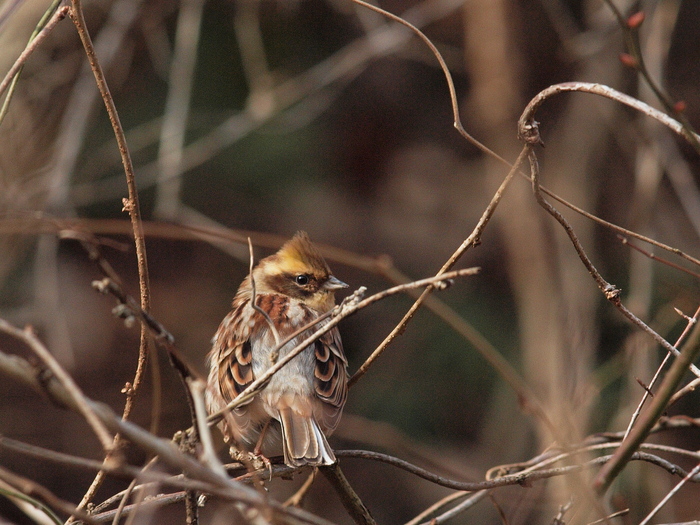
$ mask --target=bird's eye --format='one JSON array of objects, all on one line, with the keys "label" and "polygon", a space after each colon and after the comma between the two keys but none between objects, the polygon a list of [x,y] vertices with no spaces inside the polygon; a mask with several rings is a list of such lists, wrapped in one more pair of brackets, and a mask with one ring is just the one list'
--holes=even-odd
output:
[{"label": "bird's eye", "polygon": [[309,279],[308,275],[304,274],[300,274],[295,277],[295,281],[297,285],[303,286],[309,283]]}]

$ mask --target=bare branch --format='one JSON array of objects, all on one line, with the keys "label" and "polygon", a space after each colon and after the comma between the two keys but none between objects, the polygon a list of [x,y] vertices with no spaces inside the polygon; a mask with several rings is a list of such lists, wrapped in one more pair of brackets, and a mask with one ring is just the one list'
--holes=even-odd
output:
[{"label": "bare branch", "polygon": [[640,418],[637,425],[615,453],[609,462],[605,464],[595,477],[593,484],[598,493],[604,493],[618,474],[619,474],[659,419],[686,371],[700,352],[700,327],[696,324],[685,343],[681,352],[669,369],[648,409]]},{"label": "bare branch", "polygon": [[3,319],[0,319],[0,331],[18,339],[30,348],[43,362],[62,385],[66,392],[70,397],[74,405],[83,416],[88,423],[99,440],[105,452],[110,453],[113,449],[113,438],[105,426],[92,409],[82,391],[69,375],[40,341],[29,326],[23,330],[16,328]]},{"label": "bare branch", "polygon": [[437,276],[396,286],[378,293],[363,300],[359,300],[365,291],[363,286],[334,309],[316,319],[285,338],[272,352],[277,352],[286,344],[301,334],[331,317],[329,321],[307,338],[300,342],[281,359],[253,382],[225,407],[209,416],[209,424],[216,424],[225,413],[246,402],[257,394],[267,383],[274,374],[320,337],[329,331],[343,319],[370,305],[391,295],[401,293],[409,289],[423,287],[448,282],[452,279],[477,273],[478,268],[469,268],[451,272],[443,273]]},{"label": "bare branch", "polygon": [[67,6],[63,6],[54,13],[44,27],[26,47],[17,59],[0,84],[0,97],[4,93],[10,84],[21,69],[29,57],[43,42],[56,25],[65,18],[68,13],[70,8]]},{"label": "bare branch", "polygon": [[[146,312],[150,309],[150,289],[145,241],[133,164],[119,116],[85,22],[82,6],[82,0],[71,0],[70,16],[76,28],[95,78],[98,89],[103,101],[111,123],[121,158],[129,194],[129,198],[123,200],[124,208],[130,216],[136,251],[141,304],[141,309]],[[134,396],[141,382],[147,361],[148,351],[148,332],[146,326],[142,324],[141,331],[137,367],[131,387],[128,392],[124,413],[125,419],[129,415]],[[87,504],[101,484],[103,475],[98,474],[81,502],[81,507]],[[115,437],[115,446],[119,443],[119,438]]]},{"label": "bare branch", "polygon": [[337,463],[332,465],[319,467],[320,470],[326,477],[338,494],[345,508],[354,521],[359,525],[376,525],[375,521],[366,507],[351,486]]}]

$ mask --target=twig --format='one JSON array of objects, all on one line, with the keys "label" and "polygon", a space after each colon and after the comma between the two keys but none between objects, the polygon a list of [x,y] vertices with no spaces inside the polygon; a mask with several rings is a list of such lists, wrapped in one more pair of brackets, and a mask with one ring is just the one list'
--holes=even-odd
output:
[{"label": "twig", "polygon": [[519,120],[518,125],[519,134],[522,140],[531,143],[528,139],[529,131],[536,132],[537,124],[534,119],[534,114],[544,102],[554,95],[569,92],[580,92],[598,95],[620,103],[632,108],[656,120],[684,138],[689,139],[688,134],[692,134],[695,140],[700,139],[698,135],[685,129],[681,123],[664,113],[635,98],[618,91],[610,87],[601,84],[582,82],[568,82],[551,85],[539,93],[528,103]]},{"label": "twig", "polygon": [[[141,218],[139,200],[134,171],[128,147],[119,116],[93,45],[92,40],[85,22],[82,7],[82,0],[71,0],[72,7],[69,13],[81,40],[96,82],[100,94],[105,105],[118,147],[126,179],[129,197],[123,200],[124,208],[129,214],[131,221],[135,245],[139,279],[140,299],[141,309],[146,312],[150,309],[150,287],[145,242]],[[131,403],[143,376],[148,356],[148,332],[146,326],[142,325],[141,329],[138,360],[134,380],[128,393],[124,411],[128,415]],[[85,506],[91,499],[102,481],[102,475],[98,474],[80,504]]]},{"label": "twig", "polygon": [[108,453],[113,450],[113,438],[87,402],[86,398],[81,390],[69,375],[40,341],[29,326],[23,330],[16,328],[3,319],[0,319],[0,330],[26,344],[42,361],[63,386],[72,399],[75,405],[88,423],[99,440],[104,451]]},{"label": "twig", "polygon": [[[327,522],[305,511],[291,507],[286,508],[281,504],[262,496],[255,490],[218,473],[203,465],[177,448],[172,441],[159,438],[138,426],[117,416],[108,406],[85,398],[86,403],[108,429],[122,434],[136,446],[148,453],[159,457],[164,464],[185,474],[185,477],[175,477],[149,472],[139,472],[137,476],[188,490],[195,490],[205,492],[229,501],[236,501],[251,507],[270,510],[277,517],[284,522],[287,518],[308,523],[323,524]],[[49,396],[52,401],[62,406],[79,411],[79,407],[76,401],[61,382],[54,376],[38,377],[35,369],[24,360],[16,356],[8,356],[0,351],[0,371],[6,372],[16,379]],[[107,470],[124,473],[125,466],[121,465],[107,466]],[[82,520],[82,511],[78,511],[80,515]],[[69,513],[74,513],[72,507]]]},{"label": "twig", "polygon": [[[168,494],[160,494],[137,504],[125,505],[122,510],[121,516],[130,516],[138,509],[147,509],[151,507],[161,507],[177,503],[181,503],[186,497],[186,490]],[[94,521],[100,523],[112,521],[117,514],[117,509],[93,514],[92,517]]]},{"label": "twig", "polygon": [[[58,23],[66,17],[70,8],[67,5],[56,10],[46,22],[46,13],[44,18],[39,22],[38,27],[45,23],[44,27],[40,30],[32,35],[28,44],[8,72],[0,84],[0,97],[7,89],[9,85],[11,87],[0,111],[0,124],[7,112],[14,87],[21,71],[30,55],[41,45],[48,35],[55,27]],[[47,14],[58,6],[58,2],[54,2],[55,5],[50,6]]]},{"label": "twig", "polygon": [[77,515],[84,521],[91,524],[96,523],[89,515],[78,509],[72,504],[58,497],[45,487],[33,481],[16,474],[0,466],[0,478],[10,485],[14,487],[25,495],[39,498],[52,507],[68,514],[73,514]]},{"label": "twig", "polygon": [[[185,381],[190,390],[190,394],[196,414],[195,421],[197,425],[197,436],[202,445],[203,451],[201,455],[202,460],[205,465],[222,476],[227,477],[226,470],[218,458],[215,452],[210,428],[207,424],[207,410],[205,405],[204,394],[206,387],[206,382],[202,379],[186,378]],[[186,521],[188,525],[197,525],[199,521],[199,509],[197,501],[198,495],[195,491],[188,491],[185,498],[186,512]]]},{"label": "twig", "polygon": [[312,469],[307,478],[298,490],[284,502],[284,506],[291,506],[300,507],[313,484],[318,473],[318,469]]},{"label": "twig", "polygon": [[700,385],[700,378],[696,378],[686,385],[673,395],[669,401],[669,406],[674,404],[681,398],[690,393],[695,391]]},{"label": "twig", "polygon": [[[133,479],[123,494],[112,520],[112,525],[118,525],[121,520],[127,502],[130,498],[137,484],[137,480]],[[129,519],[136,514],[136,509],[138,509],[144,500],[140,496],[134,505],[134,513],[129,515]]]},{"label": "twig", "polygon": [[700,273],[694,272],[690,270],[663,258],[657,256],[653,253],[643,249],[628,240],[625,236],[618,234],[618,238],[621,240],[622,244],[626,245],[650,259],[654,261],[657,261],[681,272],[686,273],[700,280]]},{"label": "twig", "polygon": [[[438,272],[438,276],[451,268],[467,249],[478,244],[482,233],[492,216],[501,198],[513,176],[519,168],[525,157],[525,148],[522,152],[494,195],[473,231]],[[368,358],[349,380],[349,386],[354,385],[367,371],[374,361],[378,358],[397,336],[403,332],[415,313],[432,291],[433,287],[428,287],[414,303],[397,325]],[[516,391],[520,392],[522,385],[517,385]]]},{"label": "twig", "polygon": [[[656,372],[652,378],[648,388],[645,388],[645,391],[635,412],[632,416],[625,434],[623,440],[627,438],[638,417],[641,412],[643,406],[651,394],[651,389],[655,384],[662,370],[670,358],[671,354],[669,351],[664,357]],[[688,319],[688,321],[684,330],[675,342],[674,347],[678,347],[689,333],[694,325],[697,324],[698,317],[700,316],[700,306],[696,311],[694,317]],[[673,403],[678,393],[676,393],[669,401],[669,405]]]},{"label": "twig", "polygon": [[145,310],[149,310],[149,284],[145,244],[141,221],[139,201],[133,166],[117,110],[110,92],[103,72],[95,52],[83,15],[81,0],[72,0],[70,15],[76,27],[89,61],[99,90],[104,102],[120,153],[128,187],[129,197],[124,200],[124,209],[128,212],[131,219],[136,249],[141,297],[141,307]]},{"label": "twig", "polygon": [[[368,459],[385,463],[404,470],[430,482],[450,489],[473,492],[498,488],[505,486],[520,485],[526,487],[536,481],[574,473],[603,464],[610,460],[615,454],[597,457],[582,463],[550,468],[541,468],[546,464],[552,464],[568,456],[565,454],[531,466],[518,473],[505,475],[484,481],[472,482],[459,481],[442,477],[403,460],[389,455],[376,452],[361,450],[336,450],[335,453],[337,457]],[[685,476],[686,472],[678,466],[664,459],[650,453],[637,451],[633,453],[630,459],[644,461],[654,464],[666,470],[671,474]]]},{"label": "twig", "polygon": [[197,423],[200,439],[203,449],[202,455],[203,463],[226,477],[226,471],[223,465],[218,458],[213,443],[210,427],[206,424],[207,418],[207,413],[204,400],[204,393],[206,389],[206,382],[201,379],[188,378],[187,383],[191,391],[197,416]]},{"label": "twig", "polygon": [[669,492],[656,506],[640,523],[639,525],[647,525],[650,521],[661,509],[682,487],[688,481],[700,472],[700,464],[698,464],[675,486]]},{"label": "twig", "polygon": [[360,0],[351,0],[355,3],[380,14],[393,21],[404,26],[414,33],[429,49],[436,59],[445,77],[449,92],[453,116],[453,124],[455,128],[460,134],[464,138],[471,144],[487,155],[497,160],[506,166],[511,167],[510,163],[468,133],[463,126],[461,120],[458,100],[453,80],[451,74],[447,65],[437,48],[429,38],[419,29],[408,21],[407,15],[398,16],[367,2]]},{"label": "twig", "polygon": [[375,521],[366,507],[353,489],[344,475],[337,462],[331,465],[318,467],[321,472],[322,472],[338,494],[345,508],[353,520],[359,525],[376,525]]},{"label": "twig", "polygon": [[278,353],[281,348],[300,334],[325,321],[329,317],[333,317],[312,334],[300,342],[275,364],[255,380],[225,407],[209,416],[209,423],[214,424],[219,421],[224,414],[246,402],[257,394],[267,383],[275,373],[308,347],[312,343],[335,326],[343,319],[370,305],[391,295],[404,292],[409,289],[429,286],[459,277],[477,273],[478,268],[467,268],[412,282],[393,287],[373,295],[361,301],[358,299],[364,294],[365,288],[361,288],[345,300],[333,310],[297,330],[282,341],[273,351]]},{"label": "twig", "polygon": [[[147,463],[132,480],[127,488],[116,497],[119,501],[113,520],[113,525],[118,525],[121,517],[134,490],[139,490],[139,497],[143,492],[143,485],[137,485],[138,479],[148,470],[156,464],[158,458],[154,455]],[[143,497],[140,497],[133,506],[134,513],[143,502]],[[92,509],[92,513],[94,514],[95,509]]]},{"label": "twig", "polygon": [[[527,145],[533,191],[538,204],[557,220],[566,232],[579,258],[605,296],[628,320],[653,337],[663,348],[677,356],[679,351],[629,310],[620,300],[621,290],[605,280],[595,267],[585,251],[573,229],[564,216],[543,197],[539,183],[539,166],[534,147],[542,143],[539,131],[539,123],[534,120],[534,113],[549,96],[568,91],[579,91],[601,95],[629,106],[655,118],[679,133],[683,130],[680,124],[663,113],[635,99],[606,86],[577,82],[553,85],[542,91],[532,99],[519,119],[518,128],[519,138]],[[700,378],[700,370],[691,361],[690,370]]]},{"label": "twig", "polygon": [[666,92],[665,93],[649,72],[646,66],[639,40],[639,28],[644,18],[637,18],[638,22],[634,23],[630,23],[634,16],[643,15],[643,12],[639,12],[626,20],[619,10],[611,0],[604,1],[613,12],[618,21],[618,23],[624,34],[629,55],[633,59],[627,63],[641,74],[656,97],[663,105],[669,113],[674,114],[676,118],[680,119],[683,130],[682,134],[688,141],[698,154],[700,154],[700,141],[693,128],[682,110],[677,109],[675,103]]},{"label": "twig", "polygon": [[608,523],[608,520],[618,517],[624,516],[629,514],[630,509],[628,508],[610,514],[604,517],[588,523],[587,525],[596,525],[600,523]]},{"label": "twig", "polygon": [[417,515],[409,521],[404,524],[407,525],[417,525],[427,518],[427,517],[436,512],[446,505],[447,505],[458,499],[468,496],[470,493],[466,491],[456,491],[438,501]]},{"label": "twig", "polygon": [[430,520],[429,525],[442,523],[462,513],[475,505],[487,496],[490,495],[489,491],[483,490],[485,491],[479,491],[473,494],[462,502],[456,505],[451,509],[436,517]]},{"label": "twig", "polygon": [[700,326],[696,324],[684,345],[680,355],[676,358],[661,384],[647,411],[641,416],[636,426],[614,454],[611,460],[604,465],[593,481],[593,487],[599,493],[604,493],[615,478],[621,471],[655,424],[667,406],[669,400],[673,394],[685,373],[700,351]]},{"label": "twig", "polygon": [[29,496],[19,491],[8,483],[0,479],[0,495],[8,499],[13,503],[27,516],[35,521],[37,525],[44,525],[47,523],[52,523],[55,525],[62,525],[62,520],[54,513],[52,509],[37,499]]},{"label": "twig", "polygon": [[451,509],[436,517],[431,520],[429,524],[438,524],[448,520],[467,510],[475,505],[491,493],[485,490],[474,493],[469,497]]}]

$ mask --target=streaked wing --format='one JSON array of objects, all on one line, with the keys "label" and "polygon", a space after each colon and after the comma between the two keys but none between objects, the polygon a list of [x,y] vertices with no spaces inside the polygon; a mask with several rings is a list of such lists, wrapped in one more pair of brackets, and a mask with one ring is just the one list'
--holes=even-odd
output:
[{"label": "streaked wing", "polygon": [[315,414],[322,428],[329,434],[335,429],[339,421],[347,396],[348,389],[347,384],[347,361],[343,352],[342,342],[337,328],[334,328],[317,340],[314,347],[316,359],[315,374],[315,389],[319,400],[323,402],[321,413]]},{"label": "streaked wing", "polygon": [[218,383],[224,400],[228,403],[236,397],[253,381],[252,360],[252,350],[249,338],[242,336],[240,322],[235,321],[228,323],[229,317],[240,320],[240,316],[234,315],[238,312],[234,310],[223,322],[216,336],[214,348],[212,354],[217,361],[215,364],[218,370]]}]

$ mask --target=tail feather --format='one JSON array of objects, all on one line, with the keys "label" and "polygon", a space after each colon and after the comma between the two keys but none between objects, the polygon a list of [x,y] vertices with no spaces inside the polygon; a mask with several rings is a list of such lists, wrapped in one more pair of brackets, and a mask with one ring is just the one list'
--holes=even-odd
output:
[{"label": "tail feather", "polygon": [[337,460],[324,435],[313,416],[304,416],[289,408],[285,408],[280,411],[280,420],[282,429],[284,456],[284,460],[287,465],[294,467],[306,465],[331,465]]}]

